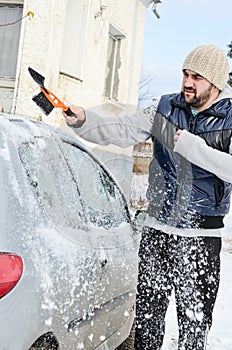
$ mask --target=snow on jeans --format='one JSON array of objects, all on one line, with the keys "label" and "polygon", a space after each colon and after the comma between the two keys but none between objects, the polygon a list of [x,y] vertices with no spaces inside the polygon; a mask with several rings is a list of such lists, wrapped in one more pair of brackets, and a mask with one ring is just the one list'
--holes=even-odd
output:
[{"label": "snow on jeans", "polygon": [[203,350],[205,347],[207,332],[212,323],[212,314],[218,289],[220,276],[220,260],[221,238],[217,237],[186,237],[173,235],[169,235],[151,228],[145,227],[143,231],[140,247],[139,255],[140,259],[139,268],[136,309],[136,322],[135,345],[135,350],[156,350],[161,349],[165,330],[165,316],[172,290],[174,289],[175,295],[179,334],[178,350]]}]

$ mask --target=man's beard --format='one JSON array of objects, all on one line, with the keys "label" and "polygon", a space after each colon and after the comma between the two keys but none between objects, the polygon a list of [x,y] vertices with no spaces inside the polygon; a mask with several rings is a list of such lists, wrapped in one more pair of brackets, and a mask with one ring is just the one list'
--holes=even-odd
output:
[{"label": "man's beard", "polygon": [[185,89],[183,89],[183,90],[185,101],[188,104],[192,107],[195,108],[200,108],[205,105],[205,104],[209,99],[211,95],[211,92],[213,87],[211,84],[209,87],[198,96],[196,94],[196,90],[188,88],[187,91],[190,91],[194,93],[195,94],[191,97],[186,97],[185,93],[184,92]]}]

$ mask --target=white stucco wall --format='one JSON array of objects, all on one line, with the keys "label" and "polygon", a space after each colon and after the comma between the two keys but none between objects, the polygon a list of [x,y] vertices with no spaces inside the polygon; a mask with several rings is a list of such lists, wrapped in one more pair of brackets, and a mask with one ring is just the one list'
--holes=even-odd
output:
[{"label": "white stucco wall", "polygon": [[[84,58],[82,81],[68,77],[60,73],[67,0],[47,0],[43,1],[33,0],[24,0],[24,15],[29,11],[33,11],[34,19],[23,19],[18,66],[14,103],[14,113],[36,118],[40,118],[44,121],[61,127],[65,127],[60,109],[53,110],[47,118],[32,100],[33,96],[39,93],[39,89],[28,73],[28,67],[31,66],[45,77],[45,85],[65,102],[81,105],[85,108],[103,104],[108,101],[104,96],[109,30],[110,23],[126,36],[121,42],[121,67],[119,71],[120,84],[118,102],[111,102],[113,114],[117,114],[117,110],[121,110],[117,103],[124,104],[137,105],[138,93],[142,55],[144,22],[146,13],[146,6],[139,0],[91,0],[90,4]],[[124,191],[129,199],[130,180],[132,168],[132,148],[124,149],[116,147],[100,147],[96,145],[90,145],[119,180]],[[106,7],[101,14],[100,7],[103,2]]]},{"label": "white stucco wall", "polygon": [[[28,74],[27,67],[31,66],[46,77],[45,83],[47,87],[67,102],[80,104],[87,107],[100,104],[105,101],[103,94],[105,81],[105,71],[108,42],[109,22],[114,25],[125,34],[126,38],[122,40],[121,49],[122,64],[120,71],[119,103],[137,104],[138,91],[143,41],[143,32],[146,8],[140,0],[105,0],[106,10],[99,16],[95,18],[96,13],[100,11],[100,0],[92,1],[89,13],[89,22],[86,43],[83,77],[83,82],[78,81],[59,74],[63,42],[63,31],[65,19],[67,0],[51,0],[47,1],[25,0],[24,5],[24,12],[33,11],[35,15],[33,19],[25,19],[22,26],[22,37],[20,45],[20,49],[18,79],[16,87],[15,112],[37,117],[42,114],[31,100],[31,96],[37,93],[38,89]],[[56,112],[52,112],[48,119],[53,119]]]}]

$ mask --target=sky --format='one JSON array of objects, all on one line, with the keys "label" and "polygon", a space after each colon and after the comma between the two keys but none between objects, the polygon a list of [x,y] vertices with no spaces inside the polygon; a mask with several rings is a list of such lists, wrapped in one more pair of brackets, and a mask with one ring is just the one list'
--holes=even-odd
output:
[{"label": "sky", "polygon": [[[227,46],[232,40],[232,0],[223,0],[219,1],[207,0],[162,0],[162,3],[158,4],[157,11],[160,16],[160,20],[155,16],[149,7],[147,11],[144,33],[144,45],[142,63],[142,74],[153,78],[149,85],[149,91],[155,98],[162,94],[176,92],[180,91],[182,76],[181,67],[184,59],[192,49],[199,45],[208,44],[213,44],[220,47],[228,54],[229,49]],[[229,59],[230,65],[232,71],[232,59]]]}]

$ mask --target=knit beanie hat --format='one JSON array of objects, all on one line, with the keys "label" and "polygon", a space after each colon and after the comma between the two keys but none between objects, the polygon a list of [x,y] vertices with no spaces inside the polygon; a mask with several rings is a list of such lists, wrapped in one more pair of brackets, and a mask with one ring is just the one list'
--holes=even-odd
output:
[{"label": "knit beanie hat", "polygon": [[199,74],[205,78],[211,83],[215,86],[219,88],[219,90],[223,90],[225,86],[228,79],[229,69],[229,63],[227,59],[226,55],[223,50],[215,46],[211,45],[203,45],[197,47],[191,51],[184,61],[182,69],[184,70],[187,69],[191,70]]}]

